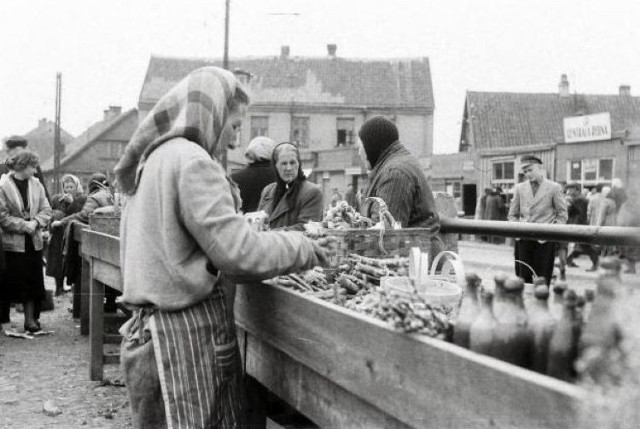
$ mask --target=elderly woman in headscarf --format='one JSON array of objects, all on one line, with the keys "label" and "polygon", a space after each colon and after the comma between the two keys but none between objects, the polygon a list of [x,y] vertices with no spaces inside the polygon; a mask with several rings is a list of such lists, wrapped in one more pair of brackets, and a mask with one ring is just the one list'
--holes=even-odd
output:
[{"label": "elderly woman in headscarf", "polygon": [[322,192],[318,186],[308,181],[303,172],[298,148],[290,142],[283,142],[276,146],[273,152],[273,161],[277,176],[276,182],[265,187],[262,193],[258,210],[264,210],[268,215],[267,221],[270,229],[293,230],[304,231],[304,224],[310,221],[321,221],[323,212],[322,201]]},{"label": "elderly woman in headscarf", "polygon": [[[80,180],[75,176],[71,174],[65,174],[60,181],[64,191],[51,197],[51,205],[53,212],[52,219],[54,222],[81,211],[85,204],[86,200]],[[46,275],[54,278],[56,282],[56,295],[60,295],[64,293],[63,245],[64,239],[64,229],[59,227],[53,227],[53,222],[50,226],[50,234],[49,245],[47,249],[47,258]]]},{"label": "elderly woman in headscarf", "polygon": [[52,212],[43,186],[35,176],[39,162],[38,156],[32,151],[24,150],[6,162],[11,171],[0,179],[0,226],[7,267],[0,282],[0,298],[6,302],[22,303],[24,310],[24,330],[33,333],[41,330],[39,319],[39,304],[45,298],[42,252],[44,246],[42,230],[48,225]]},{"label": "elderly woman in headscarf", "polygon": [[250,164],[245,168],[232,174],[231,177],[237,184],[240,190],[242,201],[241,212],[247,213],[256,211],[258,207],[262,190],[269,184],[276,180],[276,175],[271,162],[272,154],[276,143],[271,139],[264,136],[259,136],[251,140],[245,152],[245,156]]},{"label": "elderly woman in headscarf", "polygon": [[330,239],[311,240],[298,232],[255,232],[240,213],[240,192],[218,161],[222,150],[233,149],[249,100],[241,85],[230,72],[214,67],[205,67],[193,71],[161,98],[137,128],[115,170],[119,185],[128,198],[121,217],[120,254],[124,304],[133,311],[133,317],[122,326],[121,362],[132,409],[134,427],[221,428],[242,427],[241,366],[233,314],[235,291],[233,280],[264,279],[292,271],[327,264],[336,242]]}]

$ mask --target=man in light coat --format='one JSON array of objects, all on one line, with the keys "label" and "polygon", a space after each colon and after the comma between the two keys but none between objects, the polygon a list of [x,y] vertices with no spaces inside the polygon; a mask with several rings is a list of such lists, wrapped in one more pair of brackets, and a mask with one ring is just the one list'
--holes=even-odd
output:
[{"label": "man in light coat", "polygon": [[[535,156],[529,155],[521,158],[521,167],[527,180],[515,186],[513,199],[509,209],[508,220],[516,222],[544,223],[553,224],[566,224],[568,217],[567,206],[561,185],[545,178],[545,172],[542,161]],[[537,240],[517,239],[515,246],[515,273],[528,283],[532,283],[533,270],[537,276],[544,276],[549,286],[553,270],[555,255],[555,242]]]}]

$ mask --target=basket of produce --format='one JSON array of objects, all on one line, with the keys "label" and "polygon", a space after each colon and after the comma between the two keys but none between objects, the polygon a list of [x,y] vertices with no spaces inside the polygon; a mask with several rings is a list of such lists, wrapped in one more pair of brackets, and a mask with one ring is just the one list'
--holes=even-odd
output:
[{"label": "basket of produce", "polygon": [[426,252],[430,252],[432,248],[432,238],[438,235],[437,231],[427,228],[402,228],[396,223],[383,200],[379,198],[372,198],[377,204],[380,220],[376,225],[372,220],[361,215],[345,202],[342,202],[327,212],[322,225],[324,234],[334,236],[337,240],[337,251],[333,262],[339,263],[350,254],[356,254],[367,257],[380,258],[385,258],[397,256],[404,257],[408,256],[412,247],[417,247]]},{"label": "basket of produce", "polygon": [[120,213],[113,210],[113,207],[105,207],[95,210],[89,217],[89,225],[91,230],[119,237],[120,227]]}]

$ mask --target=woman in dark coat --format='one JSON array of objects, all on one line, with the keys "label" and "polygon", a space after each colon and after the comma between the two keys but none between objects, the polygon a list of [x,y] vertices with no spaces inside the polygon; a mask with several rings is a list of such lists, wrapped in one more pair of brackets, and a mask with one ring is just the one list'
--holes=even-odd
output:
[{"label": "woman in dark coat", "polygon": [[0,298],[6,302],[23,303],[25,331],[34,332],[41,330],[39,319],[39,303],[45,298],[43,271],[42,250],[44,246],[42,230],[49,222],[52,212],[43,186],[34,176],[39,163],[38,155],[25,149],[7,162],[11,172],[0,179],[0,226],[2,230],[2,239],[6,262],[6,266],[0,286]]},{"label": "woman in dark coat", "polygon": [[272,139],[262,136],[252,139],[245,152],[245,156],[249,161],[249,165],[244,169],[232,174],[231,178],[237,183],[240,190],[242,202],[241,211],[243,213],[255,212],[259,204],[262,191],[267,185],[276,181],[276,173],[271,161],[274,148],[276,145]]},{"label": "woman in dark coat", "polygon": [[264,210],[269,216],[267,220],[270,229],[291,230],[304,231],[304,224],[310,221],[321,221],[323,212],[322,203],[322,193],[319,187],[307,180],[302,170],[298,148],[289,142],[283,142],[276,146],[273,153],[273,161],[277,175],[277,181],[264,188],[259,205],[258,210]]},{"label": "woman in dark coat", "polygon": [[[62,177],[61,181],[63,188],[63,193],[54,195],[51,199],[51,205],[53,210],[52,221],[60,220],[82,210],[86,200],[80,180],[76,176],[67,174]],[[50,226],[50,239],[47,254],[47,260],[46,275],[55,278],[56,284],[56,295],[60,295],[64,293],[64,277],[63,252],[64,230],[61,226],[56,227]]]}]

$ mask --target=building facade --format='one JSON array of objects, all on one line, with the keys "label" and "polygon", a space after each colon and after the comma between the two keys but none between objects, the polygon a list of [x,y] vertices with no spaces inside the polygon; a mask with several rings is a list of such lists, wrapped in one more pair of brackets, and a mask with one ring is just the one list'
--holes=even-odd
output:
[{"label": "building facade", "polygon": [[[523,179],[519,158],[525,154],[532,154],[543,160],[549,178],[561,183],[576,182],[589,189],[599,183],[610,185],[614,178],[619,178],[626,183],[639,177],[640,121],[640,97],[633,97],[628,86],[620,86],[618,95],[594,95],[570,93],[566,75],[562,75],[558,92],[541,94],[498,92],[467,92],[459,148],[459,153],[466,153],[467,168],[461,170],[462,183],[476,182],[476,197],[480,197],[484,188],[501,187],[509,197],[514,186]],[[433,164],[440,163],[441,155],[435,155]]]},{"label": "building facade", "polygon": [[[304,168],[311,179],[323,188],[326,204],[334,187],[343,192],[349,182],[359,189],[366,181],[366,173],[358,156],[355,144],[359,128],[368,117],[383,115],[393,119],[398,126],[403,143],[427,168],[433,147],[433,93],[428,59],[422,58],[372,60],[339,58],[336,54],[336,45],[328,45],[326,57],[292,57],[287,46],[282,47],[279,56],[231,59],[229,65],[250,92],[251,104],[239,137],[239,148],[228,153],[228,167],[231,172],[246,165],[243,153],[250,139],[264,134],[277,142],[292,141],[300,148]],[[160,97],[191,71],[199,67],[222,64],[217,60],[151,57],[138,105],[141,119],[147,114]]]},{"label": "building facade", "polygon": [[[67,145],[65,155],[60,162],[60,177],[67,173],[74,174],[81,180],[86,192],[88,182],[92,174],[99,172],[106,174],[109,178],[113,178],[113,169],[119,160],[126,146],[138,124],[138,114],[137,109],[132,109],[123,113],[120,106],[110,106],[104,113],[103,119],[89,127],[86,131]],[[54,178],[53,157],[42,163],[42,168],[49,191],[53,194],[61,191],[54,189]]]}]

